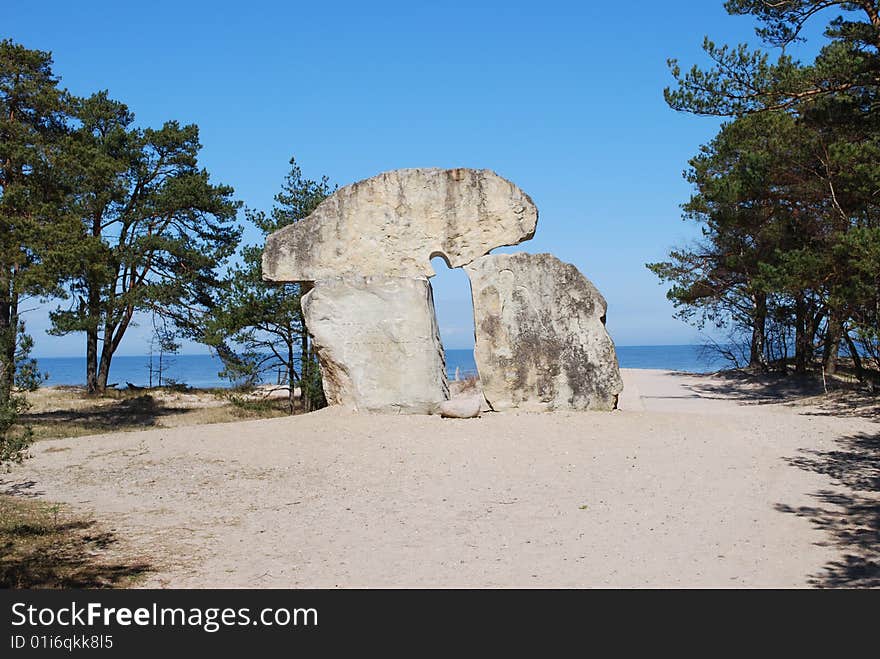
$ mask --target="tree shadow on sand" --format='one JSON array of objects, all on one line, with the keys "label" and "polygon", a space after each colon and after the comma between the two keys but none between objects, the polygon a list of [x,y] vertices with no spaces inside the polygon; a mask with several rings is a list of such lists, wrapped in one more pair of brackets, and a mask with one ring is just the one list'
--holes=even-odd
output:
[{"label": "tree shadow on sand", "polygon": [[795,507],[779,504],[775,508],[781,512],[794,514],[807,519],[830,539],[823,546],[831,545],[841,552],[840,558],[828,563],[821,573],[810,577],[811,586],[825,588],[880,588],[880,434],[863,433],[838,440],[839,450],[826,451],[802,450],[799,456],[787,459],[792,466],[828,476],[844,487],[845,491],[822,490],[812,495],[819,505]]},{"label": "tree shadow on sand", "polygon": [[685,385],[705,398],[721,398],[753,403],[776,403],[815,396],[823,392],[822,384],[813,378],[790,375],[758,375],[740,371],[725,371],[720,373],[704,374],[680,373],[679,375],[698,382]]},{"label": "tree shadow on sand", "polygon": [[866,418],[880,418],[880,396],[866,391],[857,384],[831,380],[824,384],[817,376],[775,375],[754,374],[741,371],[728,371],[711,374],[678,374],[690,380],[684,387],[703,398],[733,400],[745,405],[777,404],[784,403],[794,406],[804,406],[803,414],[826,416],[856,416]]},{"label": "tree shadow on sand", "polygon": [[0,588],[109,588],[129,586],[140,577],[152,571],[151,566],[142,560],[112,557],[119,554],[118,539],[115,533],[103,530],[93,519],[58,519],[56,509],[35,501],[23,501],[13,496],[6,496],[0,502]]},{"label": "tree shadow on sand", "polygon": [[148,393],[133,398],[122,400],[117,403],[97,405],[81,408],[22,414],[21,422],[28,425],[45,424],[73,424],[84,425],[97,432],[117,430],[121,427],[136,426],[153,426],[161,417],[185,413],[189,410],[184,407],[168,407]]}]

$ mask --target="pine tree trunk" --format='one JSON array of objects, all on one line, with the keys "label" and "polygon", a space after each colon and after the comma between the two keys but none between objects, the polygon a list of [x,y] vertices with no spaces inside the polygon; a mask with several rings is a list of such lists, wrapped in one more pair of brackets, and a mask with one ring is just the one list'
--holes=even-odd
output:
[{"label": "pine tree trunk", "polygon": [[807,323],[806,302],[803,297],[798,297],[795,303],[795,329],[796,333],[795,340],[795,372],[798,374],[805,374],[807,369]]},{"label": "pine tree trunk", "polygon": [[[100,319],[100,290],[99,285],[92,276],[87,275],[87,327],[86,334],[87,346],[86,363],[87,375],[86,381],[88,394],[94,394],[103,393],[103,389],[99,389],[98,374],[98,330]],[[101,224],[99,217],[94,217],[92,224],[92,236],[100,237]]]},{"label": "pine tree trunk", "polygon": [[109,344],[105,340],[101,353],[100,361],[98,366],[96,391],[101,394],[106,393],[107,384],[112,356]]},{"label": "pine tree trunk", "polygon": [[96,383],[96,392],[103,395],[106,391],[111,361],[114,348],[114,328],[110,322],[105,322],[104,333],[104,339],[102,344],[100,358],[98,364]]},{"label": "pine tree trunk", "polygon": [[11,282],[4,278],[0,302],[0,405],[4,405],[9,402],[14,388],[15,378],[15,359],[18,325],[18,304],[17,295],[11,291]]},{"label": "pine tree trunk", "polygon": [[[294,354],[292,337],[288,337],[287,345],[288,349],[287,374],[288,384],[288,414],[293,415],[295,410],[294,379],[295,374],[294,369]],[[301,382],[301,397],[302,395],[303,388]]]},{"label": "pine tree trunk", "polygon": [[[310,342],[310,364],[313,368],[312,372],[312,376],[315,380],[316,389],[311,398],[311,404],[314,411],[327,405],[323,389],[323,383],[320,379],[321,375],[320,365],[317,352],[313,342]],[[317,385],[320,380],[322,386],[318,387]]]},{"label": "pine tree trunk", "polygon": [[86,356],[87,360],[86,369],[87,367],[87,390],[89,394],[98,394],[98,334],[97,329],[90,328],[86,331],[87,347],[87,352]]},{"label": "pine tree trunk", "polygon": [[860,382],[864,382],[864,368],[856,346],[853,341],[848,332],[844,333],[844,340],[846,341],[856,372],[856,376]]},{"label": "pine tree trunk", "polygon": [[766,294],[761,293],[755,295],[754,299],[755,307],[750,348],[749,367],[766,370],[766,362],[764,356],[767,310],[766,299]]},{"label": "pine tree trunk", "polygon": [[830,375],[834,375],[837,370],[839,351],[843,330],[842,324],[838,318],[838,314],[832,313],[829,318],[825,340],[825,344],[823,358],[823,367],[826,374]]},{"label": "pine tree trunk", "polygon": [[303,322],[302,328],[301,341],[301,398],[303,411],[307,412],[311,412],[311,399],[310,392],[311,374],[309,350],[309,338]]},{"label": "pine tree trunk", "polygon": [[[98,366],[97,385],[98,392],[102,394],[106,391],[110,367],[112,358],[122,339],[126,330],[130,323],[134,312],[133,307],[127,307],[121,320],[115,324],[108,320],[105,322],[104,333],[104,339],[102,347],[100,361]],[[161,373],[158,380],[161,387]]]},{"label": "pine tree trunk", "polygon": [[15,387],[16,363],[16,349],[18,344],[19,318],[19,298],[18,293],[12,292],[10,296],[9,331],[9,337],[7,345],[4,346],[5,352],[3,359],[7,366],[3,386],[11,395]]}]

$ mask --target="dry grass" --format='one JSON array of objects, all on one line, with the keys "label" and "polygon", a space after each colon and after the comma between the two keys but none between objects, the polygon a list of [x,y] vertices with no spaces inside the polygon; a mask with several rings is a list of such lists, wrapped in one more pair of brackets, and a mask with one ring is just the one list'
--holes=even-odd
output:
[{"label": "dry grass", "polygon": [[151,570],[149,564],[141,558],[122,555],[117,537],[93,520],[71,514],[62,506],[0,493],[0,588],[107,588],[130,587]]},{"label": "dry grass", "polygon": [[286,404],[284,400],[274,399],[250,401],[231,398],[225,389],[176,391],[168,389],[154,389],[133,391],[110,391],[103,397],[89,396],[82,387],[45,387],[27,396],[32,408],[20,419],[33,429],[35,439],[55,439],[121,431],[134,431],[152,427],[172,427],[231,422],[249,419],[274,417],[286,414]]}]

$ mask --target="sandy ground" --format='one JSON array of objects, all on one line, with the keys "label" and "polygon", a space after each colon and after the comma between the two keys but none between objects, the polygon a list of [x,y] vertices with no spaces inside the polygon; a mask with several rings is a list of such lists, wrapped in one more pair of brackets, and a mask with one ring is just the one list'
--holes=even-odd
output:
[{"label": "sandy ground", "polygon": [[783,405],[793,392],[718,378],[628,369],[621,410],[611,413],[495,414],[476,420],[356,415],[329,409],[305,416],[113,434],[38,442],[33,458],[4,478],[0,490],[61,501],[102,521],[121,537],[120,551],[138,551],[156,567],[142,585],[158,587],[778,587],[879,585],[876,559],[880,481],[875,454],[880,440],[880,416],[831,409],[819,398]]}]

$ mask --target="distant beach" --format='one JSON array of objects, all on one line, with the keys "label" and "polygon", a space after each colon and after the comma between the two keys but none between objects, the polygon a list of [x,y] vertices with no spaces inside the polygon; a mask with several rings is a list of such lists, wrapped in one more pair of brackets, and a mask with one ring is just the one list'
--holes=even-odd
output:
[{"label": "distant beach", "polygon": [[[665,346],[617,346],[617,354],[621,368],[655,369],[697,373],[710,373],[730,366],[720,356],[701,345],[669,345]],[[217,376],[223,367],[219,359],[211,355],[175,355],[166,357],[167,365],[163,377],[195,388],[230,387],[230,382]],[[43,385],[82,385],[85,380],[85,359],[81,357],[40,357],[38,361],[40,370],[50,375]],[[140,386],[148,386],[148,357],[121,355],[113,358],[109,381],[124,386],[127,381]],[[454,379],[457,369],[460,378],[477,374],[472,350],[462,349],[452,349],[445,351],[448,376]],[[267,373],[263,382],[274,383],[272,376]]]}]

